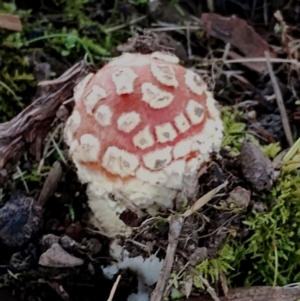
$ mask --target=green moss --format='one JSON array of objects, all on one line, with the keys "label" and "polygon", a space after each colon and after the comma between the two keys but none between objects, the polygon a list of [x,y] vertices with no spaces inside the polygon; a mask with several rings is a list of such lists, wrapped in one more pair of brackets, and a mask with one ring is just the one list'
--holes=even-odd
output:
[{"label": "green moss", "polygon": [[[28,50],[22,48],[23,45],[20,33],[14,33],[4,30],[0,30],[0,39],[2,43],[0,51],[0,64],[1,68],[0,77],[0,122],[6,121],[12,118],[28,104],[29,104],[34,93],[35,80],[30,67],[28,57]],[[15,9],[14,5],[2,4],[0,6],[0,11],[12,13]],[[19,12],[22,16],[26,17],[27,12]]]},{"label": "green moss", "polygon": [[[262,212],[254,211],[249,214],[243,225],[248,229],[249,233],[245,239],[239,240],[235,235],[230,235],[216,258],[207,259],[196,267],[199,274],[211,283],[220,283],[220,276],[223,272],[230,285],[283,285],[300,281],[300,187],[300,138],[284,160],[280,175],[273,188],[268,191],[252,196],[254,201],[263,203],[268,209]],[[234,154],[238,154],[243,140],[247,135],[245,125],[235,120],[239,117],[239,112],[233,112],[226,108],[223,112],[223,118],[225,126],[225,133],[224,146],[230,147]],[[259,147],[271,158],[275,157],[281,149],[278,143]],[[198,276],[194,276],[194,286],[203,288],[203,284]],[[230,234],[235,232],[229,230]],[[257,143],[256,139],[252,140]]]},{"label": "green moss", "polygon": [[[14,4],[5,2],[0,4],[0,12],[15,13],[21,16],[23,28],[22,32],[16,33],[5,30],[0,30],[0,39],[2,43],[0,51],[0,63],[1,67],[0,82],[0,122],[6,121],[12,118],[32,101],[34,95],[36,90],[36,82],[31,68],[29,62],[29,58],[37,48],[43,48],[43,51],[48,55],[71,65],[81,59],[86,55],[89,61],[97,65],[103,64],[102,57],[112,56],[115,48],[119,43],[124,43],[131,34],[128,28],[121,28],[117,30],[109,30],[120,25],[124,25],[124,21],[120,16],[121,12],[117,11],[116,4],[111,12],[111,16],[106,20],[105,24],[101,24],[97,18],[93,18],[87,6],[96,7],[94,1],[88,0],[56,0],[52,3],[61,14],[62,22],[57,24],[49,21],[46,14],[37,19],[33,18],[31,10],[24,11],[18,10]],[[32,32],[38,28],[41,32],[41,35],[31,39]],[[146,4],[145,1],[133,1],[134,5]],[[63,28],[58,24],[64,24]]]},{"label": "green moss", "polygon": [[57,7],[62,8],[63,8],[63,20],[68,22],[71,21],[76,22],[78,28],[81,29],[86,26],[88,26],[92,25],[92,22],[85,13],[85,9],[86,5],[91,1],[89,0],[53,0]]},{"label": "green moss", "polygon": [[281,147],[279,142],[275,142],[277,143],[270,143],[270,144],[265,146],[261,146],[261,148],[265,155],[272,159],[276,157],[277,154],[281,151]]},{"label": "green moss", "polygon": [[196,267],[198,274],[194,275],[193,280],[194,285],[198,288],[205,289],[205,286],[202,281],[201,277],[207,280],[211,285],[219,283],[221,275],[223,274],[227,275],[234,271],[232,264],[236,258],[236,252],[233,247],[229,244],[225,244],[221,250],[216,258],[207,259],[202,262],[198,265]]},{"label": "green moss", "polygon": [[242,114],[238,110],[228,107],[222,107],[222,118],[224,126],[224,136],[222,144],[222,147],[225,147],[229,149],[232,155],[239,155],[241,148],[244,139],[248,139],[256,145],[263,151],[265,155],[272,159],[281,151],[280,143],[271,143],[267,145],[260,145],[260,144],[256,137],[251,134],[247,131],[245,123],[237,120],[242,120]]},{"label": "green moss", "polygon": [[233,155],[239,155],[240,151],[243,141],[245,137],[249,138],[253,141],[253,136],[248,134],[246,131],[246,124],[242,122],[236,121],[241,118],[241,113],[237,110],[227,107],[223,107],[222,112],[222,118],[224,126],[224,136],[222,146],[229,149]]},{"label": "green moss", "polygon": [[[228,239],[216,258],[207,259],[196,267],[198,275],[194,275],[193,279],[195,287],[204,288],[199,275],[212,283],[219,283],[221,274],[225,274],[230,284],[241,283],[245,285],[257,284],[282,285],[293,282],[300,281],[300,242],[299,238],[300,230],[300,152],[296,152],[284,165],[281,175],[273,188],[269,191],[254,197],[255,201],[264,203],[269,208],[268,212],[252,212],[243,223],[250,230],[247,238],[241,241],[232,234]],[[35,91],[36,83],[29,65],[28,56],[40,40],[44,49],[71,63],[83,58],[86,53],[90,60],[96,63],[100,62],[102,57],[112,55],[115,46],[125,41],[130,35],[129,29],[109,30],[109,28],[121,25],[125,22],[119,18],[115,7],[109,20],[104,24],[100,24],[89,17],[85,9],[88,0],[55,0],[57,7],[63,7],[62,15],[65,26],[61,28],[54,27],[46,18],[42,18],[34,23],[27,22],[30,11],[17,12],[23,16],[24,30],[20,33],[12,33],[4,30],[0,30],[0,38],[3,42],[0,51],[1,62],[0,85],[0,122],[4,121],[13,117],[31,101]],[[232,154],[238,155],[244,139],[248,138],[259,146],[257,139],[252,135],[248,133],[245,123],[241,122],[242,118],[242,113],[231,108],[224,108],[222,114],[225,130],[223,147],[229,148]],[[276,143],[260,147],[268,157],[274,158],[280,150],[280,145]],[[35,185],[41,182],[41,177],[34,169],[30,174],[24,173],[24,180]],[[28,40],[28,34],[32,28],[42,28],[43,32],[42,36],[34,40]],[[16,11],[15,5],[0,3],[0,10],[12,13]],[[131,2],[137,5],[148,2],[144,0],[135,0]],[[163,219],[156,222],[162,223],[167,221]],[[74,217],[71,210],[70,215]]]},{"label": "green moss", "polygon": [[261,196],[261,200],[268,204],[271,200],[275,200],[275,205],[270,206],[270,211],[266,213],[254,212],[252,216],[245,223],[251,231],[251,235],[244,245],[244,257],[250,259],[252,263],[252,270],[248,275],[245,282],[247,285],[259,283],[264,283],[268,285],[285,285],[292,282],[300,282],[300,276],[299,270],[300,266],[300,243],[299,239],[300,231],[300,170],[283,175],[279,180],[275,188]]}]

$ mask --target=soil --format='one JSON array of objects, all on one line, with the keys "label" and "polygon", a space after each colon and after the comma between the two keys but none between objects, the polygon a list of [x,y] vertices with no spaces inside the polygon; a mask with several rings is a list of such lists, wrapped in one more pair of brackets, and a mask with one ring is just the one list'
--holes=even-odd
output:
[{"label": "soil", "polygon": [[[86,187],[79,182],[74,166],[68,159],[66,145],[59,143],[66,161],[61,164],[61,172],[56,173],[47,183],[52,189],[50,193],[43,191],[50,169],[61,158],[52,156],[45,160],[46,171],[38,180],[28,179],[26,190],[22,179],[14,180],[10,172],[0,174],[3,196],[0,211],[0,238],[1,246],[0,269],[0,283],[5,289],[0,290],[0,300],[7,301],[106,301],[117,278],[106,279],[101,268],[112,262],[109,253],[109,239],[99,234],[89,222],[89,209],[87,204]],[[273,185],[274,176],[271,162],[248,141],[243,147],[241,156],[234,156],[225,147],[219,155],[215,154],[206,173],[199,178],[200,188],[198,194],[199,198],[227,180],[227,187],[209,203],[200,210],[201,214],[193,215],[186,219],[177,248],[173,271],[180,271],[190,259],[195,265],[207,258],[215,258],[229,236],[228,228],[235,229],[238,240],[247,236],[248,230],[242,222],[255,206],[260,207],[255,201],[255,195]],[[228,69],[221,65],[214,70],[220,74],[209,76],[211,66],[201,66],[205,78],[220,104],[230,108],[239,107],[239,120],[246,123],[247,130],[254,134],[263,146],[273,142],[279,142],[283,150],[289,146],[282,124],[282,117],[276,101],[268,98],[273,92],[273,87],[267,71],[257,72],[257,67],[241,64],[234,64]],[[156,32],[154,41],[150,44],[141,37],[126,35],[115,46],[112,52],[115,56],[122,51],[138,51],[145,52],[168,48],[178,55],[187,67],[195,65],[199,58],[220,59],[225,45],[221,38],[207,34],[202,28],[192,32],[189,40],[184,32],[177,30]],[[274,45],[273,50],[277,57],[287,57],[280,34],[274,34],[275,10],[280,9],[286,22],[291,24],[290,35],[296,37],[298,33],[296,26],[300,23],[299,14],[294,11],[300,7],[294,0],[287,5],[280,1],[255,1],[255,9],[251,1],[224,1],[214,1],[214,13],[224,17],[236,16],[242,18],[258,33],[265,43]],[[143,5],[134,5],[129,1],[107,1],[92,1],[86,1],[86,13],[100,24],[108,23],[114,8],[116,18],[128,20],[142,14],[145,18],[139,25],[138,32],[143,34],[143,29],[156,28],[150,25],[156,22],[167,22],[182,25],[185,21],[181,14],[170,15]],[[140,255],[147,256],[149,250],[163,260],[167,252],[169,226],[166,213],[162,213],[162,222],[142,224],[148,217],[138,220],[127,211],[121,218],[133,227],[141,226],[134,237],[134,243],[129,240],[123,242],[131,257]],[[59,76],[83,57],[76,56],[63,57],[55,50],[43,47],[43,41],[27,45],[26,52],[30,53],[31,71],[37,82],[49,79],[52,71]],[[298,69],[286,65],[274,64],[276,75],[284,99],[289,122],[299,138],[300,112],[294,101],[299,98],[299,88]],[[55,15],[63,8],[56,5],[53,1],[15,1],[17,9],[31,9],[29,21],[33,24],[41,17],[48,19],[56,29],[62,27],[61,19]],[[113,300],[122,301],[137,289],[137,276],[131,270],[121,270],[122,276]],[[181,9],[199,25],[201,14],[209,13],[209,1],[177,1]],[[56,267],[40,265],[40,257],[55,244],[55,253],[61,250],[57,244],[72,257],[65,267],[54,261],[56,256],[47,259]],[[41,161],[29,153],[26,157],[22,156],[18,165],[22,171],[32,172]],[[48,93],[47,88],[36,86],[30,102]],[[66,111],[60,111],[60,115],[53,125],[52,132],[68,115],[71,108],[66,105]],[[45,32],[41,25],[32,29],[27,39],[40,36]],[[106,61],[96,56],[95,67],[101,67]],[[241,210],[231,210],[228,202],[237,199],[235,205]],[[85,28],[80,34],[93,35],[93,28]],[[174,7],[161,0],[159,4],[173,11]],[[205,295],[203,290],[194,290],[193,296]],[[61,131],[54,135],[55,141],[61,141]],[[221,205],[228,209],[221,212],[213,205]],[[238,45],[234,45],[234,51],[241,56]],[[65,26],[75,27],[71,19]],[[268,6],[267,12],[262,8],[266,2]],[[290,58],[297,58],[295,52]],[[230,76],[234,77],[228,86]],[[46,141],[40,146],[44,149]],[[27,149],[30,143],[26,141]],[[220,286],[214,288],[219,291]]]}]

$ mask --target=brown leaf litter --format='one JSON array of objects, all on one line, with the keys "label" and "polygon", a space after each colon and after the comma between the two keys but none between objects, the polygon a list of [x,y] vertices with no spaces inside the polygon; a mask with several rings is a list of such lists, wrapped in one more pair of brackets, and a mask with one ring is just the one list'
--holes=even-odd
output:
[{"label": "brown leaf litter", "polygon": [[17,15],[8,14],[0,13],[0,28],[13,31],[20,32],[22,31],[22,24],[19,16]]},{"label": "brown leaf litter", "polygon": [[[228,56],[235,59],[246,58],[265,58],[265,51],[269,52],[271,57],[276,57],[276,54],[271,49],[270,45],[244,20],[235,16],[226,17],[213,13],[203,13],[201,16],[201,24],[204,30],[210,35],[234,46],[243,54],[241,55],[233,51],[229,51]],[[265,62],[254,62],[242,62],[243,65],[257,72],[262,73],[266,70],[267,66]]]}]

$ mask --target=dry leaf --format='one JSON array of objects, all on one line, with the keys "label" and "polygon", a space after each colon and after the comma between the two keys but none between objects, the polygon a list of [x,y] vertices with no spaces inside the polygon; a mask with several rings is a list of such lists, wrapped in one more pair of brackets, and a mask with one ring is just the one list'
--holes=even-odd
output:
[{"label": "dry leaf", "polygon": [[[244,58],[265,58],[264,52],[268,51],[271,57],[276,57],[275,53],[271,51],[269,44],[250,26],[249,26],[245,20],[238,18],[234,16],[230,17],[224,17],[220,15],[212,13],[205,13],[201,15],[201,21],[203,29],[210,35],[234,46],[244,55]],[[242,64],[255,71],[260,73],[266,70],[267,66],[265,62],[244,62]],[[240,55],[231,51],[228,55],[234,59],[243,58]]]},{"label": "dry leaf", "polygon": [[250,202],[251,198],[251,192],[240,186],[237,186],[231,191],[228,197],[225,201],[226,204],[230,206],[234,205],[235,206],[244,210],[246,210]]},{"label": "dry leaf", "polygon": [[22,31],[22,24],[19,16],[15,15],[0,13],[0,28],[9,30],[14,31],[18,31],[18,32]]}]

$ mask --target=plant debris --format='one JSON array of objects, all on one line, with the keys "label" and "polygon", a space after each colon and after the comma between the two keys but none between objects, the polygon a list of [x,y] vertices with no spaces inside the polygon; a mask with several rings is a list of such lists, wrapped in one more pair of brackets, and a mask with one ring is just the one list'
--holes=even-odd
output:
[{"label": "plant debris", "polygon": [[22,31],[22,24],[19,16],[17,15],[8,14],[0,13],[0,28],[18,32]]},{"label": "plant debris", "polygon": [[[58,0],[39,2],[0,2],[0,25],[4,14],[10,18],[18,18],[16,29],[0,28],[1,47],[0,52],[0,114],[0,175],[0,243],[2,247],[0,270],[0,299],[7,301],[21,300],[26,301],[108,301],[149,301],[151,297],[157,300],[222,300],[248,301],[252,300],[295,301],[299,297],[299,277],[300,148],[299,114],[300,110],[299,59],[299,3],[293,0],[288,3],[265,1],[195,1],[149,1],[139,0],[125,1]],[[183,199],[182,206],[171,210],[160,210],[158,215],[142,210],[141,217],[127,211],[120,217],[133,228],[133,234],[127,238],[110,239],[98,232],[91,222],[87,194],[87,185],[80,182],[63,140],[62,130],[74,107],[73,88],[87,73],[96,71],[121,52],[152,52],[157,50],[174,53],[180,58],[180,64],[201,75],[220,106],[224,128],[224,136],[221,153],[212,155],[206,171],[198,180],[199,187],[192,201]],[[175,234],[173,219],[181,221]]]},{"label": "plant debris", "polygon": [[150,301],[160,301],[164,299],[166,290],[165,289],[166,285],[171,273],[172,268],[179,237],[180,236],[184,220],[184,218],[179,216],[171,216],[170,220],[169,233],[169,239],[168,237],[169,244],[166,253],[166,257],[162,269],[162,271],[158,280],[156,286],[151,295]]},{"label": "plant debris", "polygon": [[[269,51],[271,57],[276,57],[276,54],[271,49],[269,44],[244,20],[235,16],[229,17],[224,17],[220,15],[212,13],[203,13],[201,16],[201,23],[204,29],[208,34],[234,46],[244,55],[244,58],[265,58],[265,51]],[[255,71],[262,73],[267,69],[266,63],[252,61],[254,62],[242,62],[242,64]],[[242,58],[242,56],[237,53],[230,51],[227,55],[235,59]]]},{"label": "plant debris", "polygon": [[45,181],[39,197],[38,202],[41,206],[44,206],[47,201],[55,192],[57,188],[60,179],[63,173],[62,170],[61,164],[57,161],[56,161],[51,168]]},{"label": "plant debris", "polygon": [[[81,61],[72,67],[56,80],[51,82],[43,83],[43,85],[51,85],[53,89],[39,98],[18,115],[10,121],[2,124],[0,124],[0,174],[5,176],[14,171],[14,168],[27,148],[39,160],[42,144],[42,143],[48,134],[56,115],[58,109],[66,99],[72,96],[72,91],[77,80],[88,72],[89,68],[85,61]],[[0,178],[0,185],[5,178],[5,177]]]},{"label": "plant debris", "polygon": [[[239,288],[229,290],[229,291],[226,297],[220,297],[220,301],[225,301],[229,300],[236,301],[253,301],[251,300],[260,301],[267,301],[265,300],[272,301],[296,301],[300,296],[300,286],[290,287],[271,287],[263,286],[261,287]],[[200,298],[189,298],[188,301],[198,301]],[[204,297],[200,300],[209,301],[213,299]]]}]

